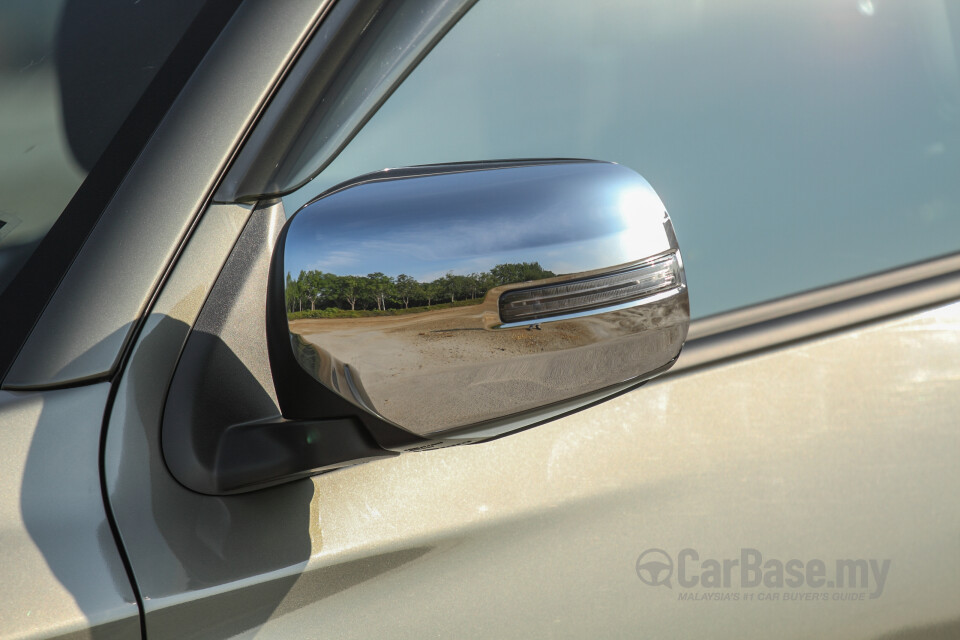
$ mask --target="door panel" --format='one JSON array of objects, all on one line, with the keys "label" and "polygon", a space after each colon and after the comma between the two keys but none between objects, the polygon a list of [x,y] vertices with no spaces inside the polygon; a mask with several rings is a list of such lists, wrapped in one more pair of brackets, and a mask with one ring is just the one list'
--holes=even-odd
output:
[{"label": "door panel", "polygon": [[[281,635],[319,623],[315,633],[336,637],[392,636],[523,637],[794,637],[876,638],[899,631],[906,637],[924,637],[936,622],[960,631],[960,504],[953,498],[960,486],[958,415],[960,408],[960,307],[959,303],[697,372],[670,377],[575,415],[496,442],[375,462],[314,479],[319,532],[309,566],[271,622]],[[891,560],[882,593],[871,599],[878,589],[694,588],[647,586],[634,571],[638,556],[647,548],[662,548],[672,555],[691,547],[703,558],[739,558],[741,548],[757,549],[767,558],[825,559],[871,558]],[[368,571],[406,552],[410,559],[386,573],[305,606],[313,594],[327,594],[347,563],[366,559]],[[865,594],[864,601],[782,601],[785,593]],[[755,600],[710,602],[681,600],[680,593],[748,594]],[[778,600],[756,600],[763,593],[780,595]]]},{"label": "door panel", "polygon": [[[235,231],[222,227],[196,236],[172,276],[131,356],[108,429],[107,476],[112,505],[146,606],[148,634],[154,637],[224,637],[245,632],[264,637],[466,636],[471,637],[671,636],[782,637],[878,637],[901,629],[956,621],[960,596],[960,505],[950,498],[960,485],[957,430],[960,303],[666,378],[591,409],[513,436],[481,445],[399,456],[246,495],[210,498],[178,486],[164,466],[158,444],[161,407],[178,350],[205,294],[194,287],[201,272],[214,278],[218,264],[207,249]],[[868,598],[877,589],[682,589],[644,585],[635,569],[639,555],[648,548],[697,550],[703,558],[735,558],[743,548],[760,550],[766,558],[891,560],[880,598]],[[687,601],[680,593],[860,593],[864,601]]]},{"label": "door panel", "polygon": [[130,638],[139,635],[139,615],[134,595],[109,526],[100,488],[99,463],[99,437],[110,385],[104,383],[86,387],[33,393],[0,392],[0,459],[4,471],[0,478],[0,564],[3,568],[3,579],[0,583],[0,637]]}]

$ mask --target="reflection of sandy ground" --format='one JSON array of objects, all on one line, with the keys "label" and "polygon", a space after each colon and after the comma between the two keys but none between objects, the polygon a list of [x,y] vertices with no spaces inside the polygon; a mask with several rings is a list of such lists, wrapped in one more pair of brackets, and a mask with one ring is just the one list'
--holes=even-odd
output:
[{"label": "reflection of sandy ground", "polygon": [[359,379],[367,402],[382,416],[414,432],[423,433],[499,417],[619,383],[662,364],[679,351],[683,315],[666,303],[573,320],[541,323],[540,329],[487,329],[498,321],[495,307],[486,304],[392,317],[298,320],[290,322],[290,330],[319,348],[322,363],[315,375],[330,386],[344,388],[342,363],[348,365],[354,380]]}]

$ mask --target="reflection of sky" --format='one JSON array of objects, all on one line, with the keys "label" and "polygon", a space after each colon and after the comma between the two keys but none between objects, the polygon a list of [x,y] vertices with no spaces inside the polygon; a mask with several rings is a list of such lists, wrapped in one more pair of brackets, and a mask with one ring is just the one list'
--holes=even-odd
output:
[{"label": "reflection of sky", "polygon": [[510,157],[583,157],[614,161],[633,168],[650,181],[671,211],[684,257],[694,315],[700,316],[957,250],[960,246],[960,85],[955,39],[960,31],[960,14],[955,3],[809,0],[803,2],[663,0],[526,1],[486,0],[477,4],[400,87],[333,164],[317,180],[285,200],[289,211],[335,183],[384,167]]},{"label": "reflection of sky", "polygon": [[496,264],[535,261],[554,273],[569,273],[601,268],[647,257],[668,248],[662,225],[663,206],[642,180],[627,168],[604,164],[579,164],[476,172],[366,184],[333,194],[304,211],[293,223],[285,249],[286,271],[296,274],[301,270],[317,269],[326,272],[361,275],[378,271],[394,276],[405,273],[422,281],[432,280],[450,271],[459,274],[487,271]]}]

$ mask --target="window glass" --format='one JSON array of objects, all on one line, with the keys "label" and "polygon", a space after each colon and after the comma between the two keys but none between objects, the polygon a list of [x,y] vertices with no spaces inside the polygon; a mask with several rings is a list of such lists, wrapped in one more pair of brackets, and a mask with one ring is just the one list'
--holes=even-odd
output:
[{"label": "window glass", "polygon": [[664,200],[674,220],[687,268],[693,316],[703,316],[956,251],[960,246],[960,81],[957,52],[958,8],[939,0],[808,0],[792,3],[763,0],[651,0],[635,1],[481,0],[435,48],[324,173],[284,201],[290,211],[340,181],[380,168],[442,162],[528,157],[582,157],[620,162],[646,177]]},{"label": "window glass", "polygon": [[160,0],[129,2],[89,0],[35,0],[0,4],[0,292],[8,284],[62,212],[197,13],[203,2],[167,2]]}]

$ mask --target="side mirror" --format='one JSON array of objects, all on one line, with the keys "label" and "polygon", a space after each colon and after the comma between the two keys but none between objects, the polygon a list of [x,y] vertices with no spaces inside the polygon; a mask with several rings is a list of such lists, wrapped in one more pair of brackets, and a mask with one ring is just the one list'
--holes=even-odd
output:
[{"label": "side mirror", "polygon": [[670,367],[680,352],[689,324],[688,297],[679,250],[668,213],[651,186],[631,169],[615,164],[578,159],[424,166],[369,174],[343,185],[300,208],[287,225],[274,258],[283,276],[284,297],[270,303],[284,306],[291,353],[301,368],[325,389],[388,424],[430,440],[460,441],[494,437],[527,425],[542,412],[581,399],[596,399],[653,377]]},{"label": "side mirror", "polygon": [[[532,160],[427,166],[377,172],[342,184],[301,208],[282,228],[271,257],[266,254],[273,236],[264,226],[245,233],[234,252],[236,262],[215,288],[197,326],[187,340],[168,394],[161,433],[165,462],[177,481],[198,492],[219,495],[249,491],[350,464],[416,451],[482,441],[545,422],[631,388],[668,369],[678,356],[689,326],[688,296],[680,254],[669,216],[652,187],[634,171],[615,164],[580,160]],[[221,327],[247,315],[250,325],[230,344],[221,341]],[[265,318],[248,310],[263,302],[263,281],[255,278],[269,259]],[[258,340],[265,327],[269,368]],[[275,399],[260,382],[272,377]]]}]

